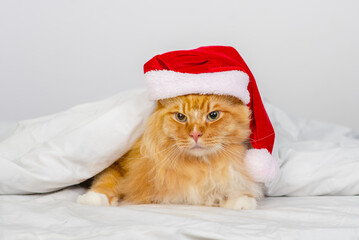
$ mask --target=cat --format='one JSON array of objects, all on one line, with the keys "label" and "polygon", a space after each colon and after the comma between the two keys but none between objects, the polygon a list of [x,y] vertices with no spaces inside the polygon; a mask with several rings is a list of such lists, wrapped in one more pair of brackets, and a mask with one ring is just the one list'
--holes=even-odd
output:
[{"label": "cat", "polygon": [[123,203],[142,204],[156,203],[163,204],[187,204],[194,205],[215,206],[239,210],[244,209],[255,209],[257,205],[257,200],[263,197],[263,188],[262,184],[254,182],[246,172],[244,167],[243,158],[248,147],[247,143],[250,133],[250,109],[237,98],[226,95],[204,95],[192,94],[157,101],[157,108],[147,121],[146,128],[143,134],[128,152],[108,168],[96,176],[92,185],[88,192],[78,198],[78,203],[98,205],[118,205],[121,200]]}]

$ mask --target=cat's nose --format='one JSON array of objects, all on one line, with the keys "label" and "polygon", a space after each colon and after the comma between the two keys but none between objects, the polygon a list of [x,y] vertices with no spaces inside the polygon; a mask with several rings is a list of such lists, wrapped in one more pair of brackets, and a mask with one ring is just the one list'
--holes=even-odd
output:
[{"label": "cat's nose", "polygon": [[200,136],[202,136],[202,132],[198,131],[192,131],[190,134],[191,137],[193,137],[194,141],[197,143]]}]

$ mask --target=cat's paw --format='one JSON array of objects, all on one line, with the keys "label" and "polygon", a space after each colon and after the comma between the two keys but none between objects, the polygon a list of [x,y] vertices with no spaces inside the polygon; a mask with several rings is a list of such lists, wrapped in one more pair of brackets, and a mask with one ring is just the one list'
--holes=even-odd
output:
[{"label": "cat's paw", "polygon": [[257,205],[257,203],[256,199],[251,197],[245,196],[240,196],[242,197],[234,198],[230,198],[225,201],[221,206],[222,207],[237,210],[245,210],[256,209]]},{"label": "cat's paw", "polygon": [[78,196],[77,201],[77,203],[88,205],[106,206],[110,206],[110,202],[108,198],[105,194],[99,193],[92,191],[88,191],[88,192],[82,195]]}]

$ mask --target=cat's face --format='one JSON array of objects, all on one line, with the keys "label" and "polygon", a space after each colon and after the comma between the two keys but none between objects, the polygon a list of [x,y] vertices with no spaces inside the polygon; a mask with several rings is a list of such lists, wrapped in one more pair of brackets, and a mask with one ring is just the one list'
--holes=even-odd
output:
[{"label": "cat's face", "polygon": [[226,147],[231,144],[240,144],[248,138],[250,133],[249,122],[250,124],[250,109],[239,100],[231,96],[211,95],[187,95],[159,101],[158,110],[160,114],[156,117],[163,117],[162,121],[161,132],[159,137],[168,141],[173,141],[179,151],[196,156],[204,156],[210,154],[214,154],[220,151],[226,151]]}]

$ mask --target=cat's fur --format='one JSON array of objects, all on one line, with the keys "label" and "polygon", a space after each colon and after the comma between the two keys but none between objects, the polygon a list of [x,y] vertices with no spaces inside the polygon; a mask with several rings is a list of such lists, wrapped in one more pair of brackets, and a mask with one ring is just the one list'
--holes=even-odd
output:
[{"label": "cat's fur", "polygon": [[[155,203],[189,204],[225,207],[235,209],[252,209],[256,207],[256,199],[261,198],[263,194],[261,184],[254,182],[247,174],[244,168],[243,158],[247,149],[246,143],[250,134],[250,109],[235,97],[219,95],[187,95],[159,101],[156,111],[148,118],[146,129],[142,136],[126,154],[96,177],[93,184],[88,193],[80,197],[78,201],[84,203],[103,205],[117,205],[119,201],[138,204]],[[211,111],[221,111],[218,119],[210,122],[207,117]],[[174,116],[178,112],[187,116],[187,122],[180,122]],[[199,138],[197,147],[194,139],[190,134],[194,131],[203,133]]]}]

